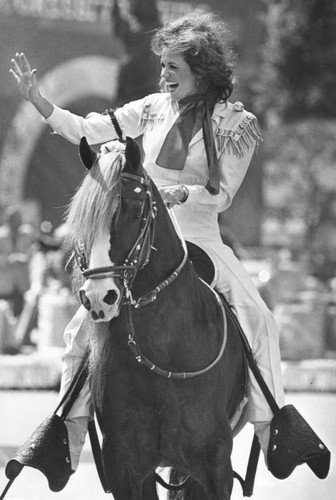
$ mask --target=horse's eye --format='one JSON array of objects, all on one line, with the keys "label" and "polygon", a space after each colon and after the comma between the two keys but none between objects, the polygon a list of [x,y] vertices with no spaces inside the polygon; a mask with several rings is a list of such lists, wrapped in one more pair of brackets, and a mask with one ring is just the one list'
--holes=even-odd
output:
[{"label": "horse's eye", "polygon": [[137,219],[141,217],[141,211],[137,209],[137,210],[132,211],[132,215],[131,215],[133,219]]},{"label": "horse's eye", "polygon": [[142,217],[143,211],[143,207],[142,203],[140,203],[133,207],[133,218],[138,218]]},{"label": "horse's eye", "polygon": [[125,199],[125,208],[127,212],[128,210],[130,217],[131,217],[136,219],[142,217],[143,209],[143,204],[141,200],[131,199]]}]

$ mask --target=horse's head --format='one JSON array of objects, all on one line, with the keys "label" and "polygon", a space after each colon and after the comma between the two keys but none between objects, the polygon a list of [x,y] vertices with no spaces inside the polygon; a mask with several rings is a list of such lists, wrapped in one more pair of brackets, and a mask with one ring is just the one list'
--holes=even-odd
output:
[{"label": "horse's head", "polygon": [[80,299],[94,321],[108,321],[119,314],[124,293],[132,282],[138,269],[142,268],[148,261],[152,236],[152,224],[155,217],[155,203],[153,203],[150,181],[142,166],[139,146],[131,139],[127,138],[126,146],[116,142],[108,153],[99,155],[94,152],[83,137],[80,146],[80,157],[85,166],[89,169],[87,175],[72,201],[68,215],[70,238],[76,249],[78,260],[85,281],[79,292]]}]

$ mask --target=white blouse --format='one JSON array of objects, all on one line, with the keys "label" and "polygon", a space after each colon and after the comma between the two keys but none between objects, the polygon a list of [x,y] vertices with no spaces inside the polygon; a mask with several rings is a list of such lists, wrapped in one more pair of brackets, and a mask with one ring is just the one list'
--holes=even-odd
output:
[{"label": "white blouse", "polygon": [[[200,224],[207,231],[218,233],[217,214],[230,206],[234,197],[244,178],[251,160],[256,145],[261,139],[257,119],[253,114],[245,111],[242,103],[216,103],[212,117],[212,121],[220,173],[220,192],[216,195],[211,195],[205,187],[208,180],[208,167],[202,130],[198,131],[191,140],[184,169],[180,170],[167,169],[157,166],[156,160],[165,138],[173,123],[178,118],[178,106],[171,98],[170,93],[157,93],[129,103],[117,109],[115,114],[124,136],[135,138],[142,135],[142,141],[144,153],[144,166],[157,186],[180,184],[186,185],[190,193],[186,203],[177,207],[178,219],[185,237],[200,234]],[[81,137],[85,136],[90,144],[98,144],[116,139],[117,135],[108,115],[93,113],[84,118],[55,106],[52,114],[46,121],[56,132],[75,144],[79,143]],[[197,212],[197,226],[192,227]]]}]

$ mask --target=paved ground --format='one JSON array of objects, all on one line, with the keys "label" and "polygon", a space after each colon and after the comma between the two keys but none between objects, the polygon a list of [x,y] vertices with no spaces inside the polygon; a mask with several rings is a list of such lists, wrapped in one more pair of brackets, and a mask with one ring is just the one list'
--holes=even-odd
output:
[{"label": "paved ground", "polygon": [[[0,492],[7,482],[4,472],[5,463],[12,457],[16,450],[49,413],[54,409],[57,399],[57,393],[50,391],[4,391],[0,392]],[[61,493],[52,493],[48,488],[46,480],[40,472],[25,467],[6,496],[6,500],[99,500],[111,498],[102,491],[92,460],[88,442],[84,450],[81,463],[78,470]],[[336,500],[336,472],[334,463],[332,458],[331,470],[327,479],[322,481],[315,477],[307,466],[300,466],[288,480],[280,481],[272,477],[267,471],[262,461],[259,466],[253,498],[260,500]],[[334,458],[336,451],[336,429],[335,425],[336,405],[336,394],[302,394],[288,393],[287,398],[287,403],[292,403],[301,412],[330,449]],[[233,459],[233,464],[238,473],[244,473],[251,439],[251,428],[247,428],[236,438]],[[232,500],[238,500],[243,498],[238,484],[235,484]]]}]

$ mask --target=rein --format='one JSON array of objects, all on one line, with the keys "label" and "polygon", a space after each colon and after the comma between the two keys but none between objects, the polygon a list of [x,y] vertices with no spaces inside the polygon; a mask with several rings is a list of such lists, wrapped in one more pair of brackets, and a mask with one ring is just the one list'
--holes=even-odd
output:
[{"label": "rein", "polygon": [[204,285],[208,286],[215,296],[222,313],[223,321],[223,338],[220,350],[216,358],[207,366],[201,370],[188,372],[174,372],[163,369],[157,366],[145,356],[141,352],[134,338],[135,332],[132,315],[131,304],[127,304],[127,312],[128,332],[129,336],[128,341],[128,345],[139,364],[143,365],[158,375],[159,375],[168,379],[188,379],[203,375],[213,369],[218,363],[224,354],[226,343],[226,337],[225,333],[227,324],[225,312],[221,300],[216,292],[208,285],[204,281]]},{"label": "rein", "polygon": [[132,298],[132,285],[138,271],[142,269],[148,264],[152,250],[156,250],[153,245],[155,229],[155,221],[157,214],[157,208],[156,203],[153,199],[153,193],[150,178],[145,171],[143,176],[126,173],[122,173],[122,178],[135,180],[146,187],[146,198],[145,203],[147,209],[143,219],[139,235],[136,240],[122,265],[114,265],[89,269],[87,263],[84,247],[76,248],[75,257],[84,279],[100,279],[111,277],[121,279],[123,286],[123,299],[122,304],[126,309],[127,319],[128,345],[138,363],[143,365],[158,375],[170,379],[184,379],[191,378],[205,374],[216,366],[222,357],[225,349],[226,341],[226,317],[222,301],[216,292],[204,282],[214,295],[221,310],[223,319],[223,338],[220,350],[216,358],[207,366],[200,370],[192,372],[174,372],[163,369],[157,366],[142,354],[135,340],[135,330],[133,321],[132,308],[137,309],[154,302],[157,298],[158,294],[176,280],[188,260],[188,253],[185,241],[181,234],[173,210],[172,212],[174,224],[180,238],[183,249],[183,257],[181,262],[171,275],[149,292],[137,299]]}]

